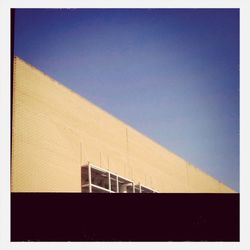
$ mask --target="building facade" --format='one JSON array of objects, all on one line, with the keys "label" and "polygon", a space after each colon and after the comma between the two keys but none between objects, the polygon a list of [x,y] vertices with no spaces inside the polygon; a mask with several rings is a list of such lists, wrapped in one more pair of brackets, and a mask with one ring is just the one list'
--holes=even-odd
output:
[{"label": "building facade", "polygon": [[11,188],[12,192],[106,192],[110,193],[123,192],[175,192],[226,193],[235,191],[230,188],[173,153],[153,141],[139,132],[88,101],[19,58],[15,56],[13,71],[12,136],[12,147]]}]

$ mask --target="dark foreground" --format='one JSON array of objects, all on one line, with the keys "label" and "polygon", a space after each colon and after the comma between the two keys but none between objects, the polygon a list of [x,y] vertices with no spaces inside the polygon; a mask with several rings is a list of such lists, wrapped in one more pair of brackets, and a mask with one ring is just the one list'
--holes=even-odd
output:
[{"label": "dark foreground", "polygon": [[239,194],[98,194],[76,193],[11,193],[11,241],[239,241]]}]

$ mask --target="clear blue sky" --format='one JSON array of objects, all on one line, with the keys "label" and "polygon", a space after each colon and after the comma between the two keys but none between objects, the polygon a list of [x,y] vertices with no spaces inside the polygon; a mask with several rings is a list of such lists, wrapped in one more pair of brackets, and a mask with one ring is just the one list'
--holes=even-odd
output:
[{"label": "clear blue sky", "polygon": [[15,36],[15,54],[41,70],[97,105],[101,107],[175,153],[239,192],[239,9],[139,9],[135,10],[127,9],[104,10],[78,9],[32,10],[18,9],[16,13]]}]

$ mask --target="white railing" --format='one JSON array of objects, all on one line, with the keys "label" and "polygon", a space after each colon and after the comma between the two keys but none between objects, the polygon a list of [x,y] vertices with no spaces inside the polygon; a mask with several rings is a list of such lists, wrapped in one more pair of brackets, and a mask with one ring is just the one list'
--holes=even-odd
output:
[{"label": "white railing", "polygon": [[90,163],[83,166],[82,167],[81,177],[82,181],[82,192],[93,193],[157,193],[156,191],[150,188],[140,184],[141,183],[135,184],[133,181],[121,176],[109,171],[110,170],[103,169]]}]

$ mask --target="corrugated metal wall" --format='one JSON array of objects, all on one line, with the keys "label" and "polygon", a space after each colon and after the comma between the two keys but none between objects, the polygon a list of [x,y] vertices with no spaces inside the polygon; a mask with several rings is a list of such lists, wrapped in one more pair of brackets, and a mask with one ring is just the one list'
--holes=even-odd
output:
[{"label": "corrugated metal wall", "polygon": [[16,57],[14,61],[13,110],[12,173],[12,192],[81,192],[80,166],[88,161],[125,177],[162,192],[232,192],[234,191],[208,175],[202,172],[179,157],[154,142],[127,125],[60,84],[25,62]]}]

